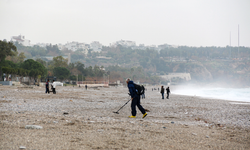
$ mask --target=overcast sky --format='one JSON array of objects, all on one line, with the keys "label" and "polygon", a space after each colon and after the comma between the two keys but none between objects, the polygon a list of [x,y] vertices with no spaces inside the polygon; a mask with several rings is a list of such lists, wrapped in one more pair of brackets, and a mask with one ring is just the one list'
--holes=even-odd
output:
[{"label": "overcast sky", "polygon": [[105,46],[119,40],[128,40],[135,41],[137,45],[141,44],[150,45],[158,45],[166,43],[172,45],[201,46],[219,46],[224,47],[230,43],[230,31],[231,33],[231,46],[238,46],[238,24],[240,28],[240,46],[245,46],[250,47],[250,0],[153,0],[61,0],[0,0],[0,40],[6,39],[10,40],[11,36],[24,35],[26,39],[30,40],[32,44],[38,43],[49,43],[56,44],[60,43],[64,44],[68,42],[74,41],[86,43],[90,43],[93,41],[98,41]]}]

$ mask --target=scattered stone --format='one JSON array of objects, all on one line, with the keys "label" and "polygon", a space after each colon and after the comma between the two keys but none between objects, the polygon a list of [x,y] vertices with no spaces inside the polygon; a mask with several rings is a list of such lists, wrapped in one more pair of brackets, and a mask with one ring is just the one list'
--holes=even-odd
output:
[{"label": "scattered stone", "polygon": [[207,136],[206,134],[206,138],[209,138],[208,134]]},{"label": "scattered stone", "polygon": [[55,123],[59,123],[57,121],[53,121]]},{"label": "scattered stone", "polygon": [[42,129],[43,127],[42,126],[34,125],[27,125],[26,124],[25,129]]},{"label": "scattered stone", "polygon": [[174,124],[174,122],[170,122],[173,124]]},{"label": "scattered stone", "polygon": [[166,127],[162,127],[165,129],[166,129]]},{"label": "scattered stone", "polygon": [[196,136],[198,134],[195,133],[193,133],[191,134]]},{"label": "scattered stone", "polygon": [[65,125],[74,125],[76,123],[72,122],[70,122]]},{"label": "scattered stone", "polygon": [[96,130],[99,132],[103,132],[105,130],[101,129]]},{"label": "scattered stone", "polygon": [[24,146],[20,146],[19,149],[26,149],[26,147]]},{"label": "scattered stone", "polygon": [[70,114],[67,112],[62,113],[65,115],[66,115]]}]

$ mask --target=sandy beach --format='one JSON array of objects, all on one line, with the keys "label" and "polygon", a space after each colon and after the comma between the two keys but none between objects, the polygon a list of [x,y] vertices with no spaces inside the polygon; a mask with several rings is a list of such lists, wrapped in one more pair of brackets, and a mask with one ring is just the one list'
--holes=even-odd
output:
[{"label": "sandy beach", "polygon": [[[92,88],[88,89],[70,86],[62,87],[57,87],[57,94],[45,94],[45,87],[24,88],[12,86],[0,86],[0,149],[4,150],[9,149],[46,150],[50,149],[63,150],[79,149],[83,150],[88,149],[117,149],[153,150],[157,149],[161,150],[165,149],[182,150],[196,150],[217,149],[226,150],[235,149],[250,150],[250,103],[244,102],[236,102],[224,100],[209,99],[192,96],[183,96],[171,94],[169,99],[162,99],[158,90],[152,91],[152,87],[147,87],[146,95],[146,99],[141,99],[141,105],[149,111],[147,117],[142,119],[142,113],[137,109],[137,118],[128,118],[131,113],[130,102],[117,114],[113,113],[126,103],[130,98],[126,87]],[[41,126],[41,129],[28,129],[26,125],[34,125]]]}]

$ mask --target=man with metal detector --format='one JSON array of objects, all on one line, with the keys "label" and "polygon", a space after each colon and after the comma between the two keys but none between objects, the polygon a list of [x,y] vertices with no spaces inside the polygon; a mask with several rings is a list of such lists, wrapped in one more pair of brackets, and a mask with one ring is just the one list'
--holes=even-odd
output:
[{"label": "man with metal detector", "polygon": [[125,80],[127,81],[126,82],[130,93],[131,99],[132,103],[131,101],[132,116],[129,116],[129,118],[136,118],[136,106],[137,106],[143,115],[142,119],[143,117],[144,119],[147,115],[147,114],[144,108],[141,106],[140,101],[140,94],[136,93],[140,91],[136,91],[135,85],[129,78]]}]

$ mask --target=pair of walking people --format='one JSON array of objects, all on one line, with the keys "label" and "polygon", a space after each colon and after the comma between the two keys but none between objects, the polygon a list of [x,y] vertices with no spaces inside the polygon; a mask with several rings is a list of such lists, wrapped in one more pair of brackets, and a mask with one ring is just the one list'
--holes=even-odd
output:
[{"label": "pair of walking people", "polygon": [[[56,84],[53,79],[53,82],[51,86],[53,94],[56,94],[56,89],[55,91],[56,87]],[[45,93],[49,93],[48,94],[50,93],[49,88],[49,78],[46,83],[46,89]]]},{"label": "pair of walking people", "polygon": [[[164,95],[165,91],[164,86],[161,86],[161,92],[160,92],[162,95],[162,99],[164,99]],[[166,89],[167,97],[165,98],[169,99],[170,90],[168,86]]]}]

